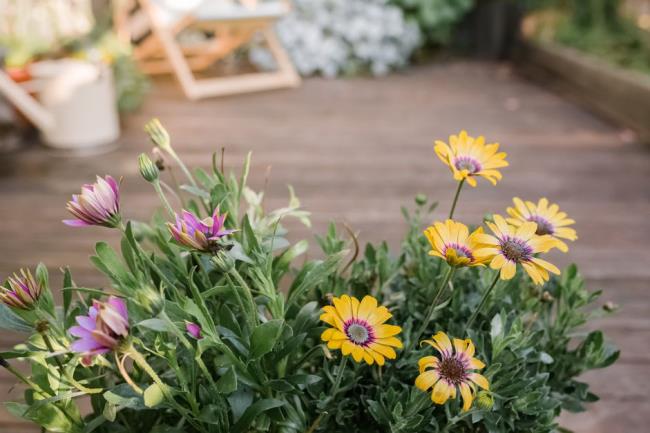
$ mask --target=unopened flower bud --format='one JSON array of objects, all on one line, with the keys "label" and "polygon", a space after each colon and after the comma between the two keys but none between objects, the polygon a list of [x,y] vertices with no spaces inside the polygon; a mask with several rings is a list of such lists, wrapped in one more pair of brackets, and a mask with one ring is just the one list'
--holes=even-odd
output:
[{"label": "unopened flower bud", "polygon": [[149,137],[154,144],[164,150],[171,150],[171,143],[170,138],[168,133],[157,118],[154,118],[145,125],[145,131],[149,136]]},{"label": "unopened flower bud", "polygon": [[194,338],[198,340],[203,339],[201,327],[197,324],[192,322],[186,322],[186,330],[190,336],[191,335]]},{"label": "unopened flower bud", "polygon": [[609,301],[602,306],[603,310],[607,312],[611,312],[615,311],[619,309],[619,305],[613,302]]},{"label": "unopened flower bud", "polygon": [[28,269],[22,269],[7,279],[6,286],[0,286],[0,301],[6,305],[21,310],[32,310],[44,290],[44,286],[34,278]]},{"label": "unopened flower bud", "polygon": [[490,392],[482,390],[478,393],[475,401],[477,407],[481,409],[486,410],[492,409],[494,405],[494,400]]},{"label": "unopened flower bud", "polygon": [[544,291],[544,292],[542,295],[542,302],[550,303],[554,301],[554,298],[549,291]]},{"label": "unopened flower bud", "polygon": [[233,258],[225,251],[221,250],[216,253],[212,260],[215,265],[221,272],[225,273],[229,272],[235,268],[235,262]]},{"label": "unopened flower bud", "polygon": [[423,194],[420,193],[415,196],[415,201],[418,206],[423,206],[427,201],[427,196]]},{"label": "unopened flower bud", "polygon": [[145,180],[150,183],[158,180],[159,176],[159,172],[158,168],[149,157],[146,153],[141,153],[138,159],[138,164],[140,173]]},{"label": "unopened flower bud", "polygon": [[135,297],[135,301],[144,308],[150,313],[154,316],[161,312],[163,308],[164,300],[161,296],[157,291],[150,287],[144,287],[136,291]]}]

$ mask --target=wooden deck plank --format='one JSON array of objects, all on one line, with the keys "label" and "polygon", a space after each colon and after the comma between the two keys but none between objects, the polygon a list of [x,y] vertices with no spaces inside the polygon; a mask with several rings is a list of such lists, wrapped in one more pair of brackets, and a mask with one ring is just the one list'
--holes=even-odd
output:
[{"label": "wooden deck plank", "polygon": [[[437,217],[444,217],[453,187],[449,174],[432,153],[432,141],[464,128],[502,143],[511,163],[497,188],[487,184],[464,190],[458,210],[460,219],[474,221],[486,212],[505,209],[513,195],[533,199],[547,195],[576,219],[580,237],[567,256],[553,255],[559,265],[578,262],[591,287],[605,289],[603,299],[621,304],[622,314],[597,322],[624,352],[616,366],[584,376],[604,398],[586,413],[563,416],[562,423],[579,433],[625,433],[644,430],[650,400],[637,385],[650,380],[650,358],[644,349],[650,345],[649,288],[650,284],[650,223],[650,149],[630,140],[625,133],[571,103],[514,75],[507,66],[469,62],[455,62],[420,67],[381,79],[307,80],[300,89],[191,102],[185,101],[177,87],[169,80],[156,81],[153,93],[142,110],[126,119],[118,151],[95,157],[75,157],[36,147],[0,158],[0,196],[2,200],[0,275],[43,260],[54,274],[57,267],[71,264],[78,283],[101,286],[104,282],[87,261],[96,240],[106,240],[115,245],[117,236],[104,228],[75,230],[61,226],[66,200],[97,173],[124,176],[123,210],[130,218],[147,218],[156,202],[148,184],[138,178],[136,155],[151,148],[141,128],[150,117],[158,116],[171,132],[176,148],[190,165],[209,166],[209,153],[226,146],[226,166],[238,166],[248,150],[253,150],[252,186],[262,188],[266,166],[273,166],[267,196],[269,207],[286,203],[286,184],[293,184],[304,205],[313,212],[314,232],[322,232],[330,220],[345,221],[360,232],[361,241],[387,240],[396,249],[405,228],[398,207],[411,204],[413,195],[422,191],[442,202]],[[16,423],[0,410],[0,431],[22,431],[24,424]],[[14,381],[0,373],[0,395],[4,396]],[[0,335],[0,348],[16,343],[18,335]],[[311,235],[311,231],[291,223],[295,238]]]}]

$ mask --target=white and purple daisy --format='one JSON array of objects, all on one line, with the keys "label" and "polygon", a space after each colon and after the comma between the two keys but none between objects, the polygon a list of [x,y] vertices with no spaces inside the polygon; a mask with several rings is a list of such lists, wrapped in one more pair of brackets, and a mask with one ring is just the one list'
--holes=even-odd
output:
[{"label": "white and purple daisy", "polygon": [[127,337],[129,333],[128,313],[125,302],[119,298],[110,295],[106,303],[94,300],[86,316],[76,316],[78,325],[70,328],[68,333],[80,339],[74,341],[70,347],[71,351],[83,354],[82,363],[89,366],[94,356],[107,353],[116,349],[123,339]]},{"label": "white and purple daisy", "polygon": [[68,202],[66,208],[76,219],[72,219],[62,220],[65,224],[73,227],[92,226],[117,227],[120,223],[121,219],[119,211],[119,184],[111,175],[104,178],[97,176],[97,182],[93,184],[86,184],[82,186],[80,194],[74,194],[71,201]]},{"label": "white and purple daisy", "polygon": [[191,249],[206,252],[217,252],[220,248],[219,241],[224,237],[236,231],[224,228],[225,221],[227,217],[227,213],[219,215],[219,209],[215,208],[213,215],[202,220],[187,210],[183,210],[181,218],[176,214],[176,224],[167,223],[169,229],[175,241],[181,245]]}]

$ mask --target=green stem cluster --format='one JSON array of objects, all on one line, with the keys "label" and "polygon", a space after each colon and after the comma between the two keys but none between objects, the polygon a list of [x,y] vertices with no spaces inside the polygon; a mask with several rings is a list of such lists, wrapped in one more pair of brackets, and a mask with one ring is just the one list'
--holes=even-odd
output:
[{"label": "green stem cluster", "polygon": [[419,340],[425,331],[428,325],[431,320],[437,306],[446,286],[447,286],[452,277],[455,272],[456,268],[454,267],[450,267],[438,288],[428,309],[424,319],[420,327],[411,340],[407,349],[406,352],[409,352]]},{"label": "green stem cluster", "polygon": [[469,329],[484,306],[490,294],[496,285],[499,279],[500,274],[497,272],[492,282],[483,295],[479,304],[470,317],[470,318],[466,324],[465,329],[465,333]]}]

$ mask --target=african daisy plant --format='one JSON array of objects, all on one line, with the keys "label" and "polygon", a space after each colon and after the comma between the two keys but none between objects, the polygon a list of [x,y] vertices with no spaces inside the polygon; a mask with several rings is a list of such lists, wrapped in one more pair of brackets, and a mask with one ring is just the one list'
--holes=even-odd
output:
[{"label": "african daisy plant", "polygon": [[239,175],[225,172],[223,159],[214,154],[209,170],[187,168],[172,146],[171,137],[158,121],[152,121],[146,128],[155,148],[138,159],[141,175],[161,201],[150,222],[134,221],[119,200],[136,180],[107,176],[85,186],[66,206],[74,219],[64,221],[73,231],[96,225],[121,237],[118,251],[105,242],[97,242],[91,261],[106,278],[100,288],[73,279],[70,269],[63,269],[60,307],[54,306],[52,282],[44,265],[15,272],[0,289],[0,327],[25,334],[24,342],[0,354],[0,365],[13,375],[24,392],[22,400],[4,403],[10,412],[54,432],[312,433],[317,432],[555,432],[561,410],[580,410],[596,397],[576,377],[586,370],[610,365],[619,353],[605,343],[601,331],[576,332],[597,310],[591,306],[599,294],[586,291],[574,265],[561,272],[546,255],[551,251],[567,252],[566,242],[577,239],[572,219],[545,198],[534,203],[514,198],[514,207],[483,221],[460,221],[453,216],[464,182],[475,187],[480,176],[495,184],[508,163],[498,144],[462,132],[434,148],[457,182],[455,198],[441,220],[426,197],[418,195],[414,212],[404,211],[409,227],[400,251],[392,254],[386,244],[367,245],[362,254],[351,229],[343,239],[332,224],[324,236],[315,238],[322,252],[306,260],[307,240],[290,241],[284,225],[309,224],[309,216],[291,190],[288,206],[267,212],[262,194],[247,188],[250,155]]}]

